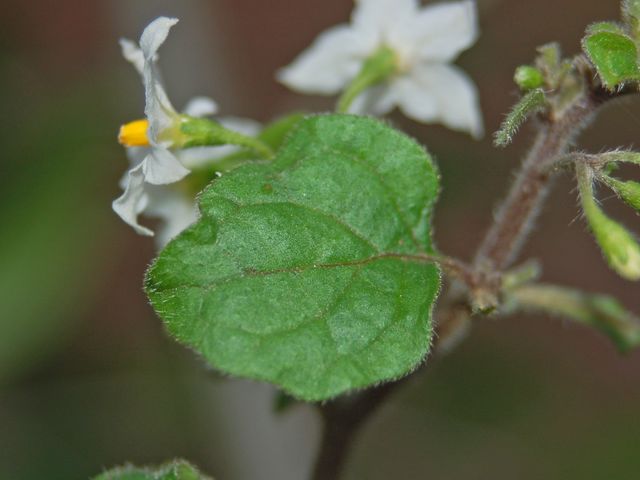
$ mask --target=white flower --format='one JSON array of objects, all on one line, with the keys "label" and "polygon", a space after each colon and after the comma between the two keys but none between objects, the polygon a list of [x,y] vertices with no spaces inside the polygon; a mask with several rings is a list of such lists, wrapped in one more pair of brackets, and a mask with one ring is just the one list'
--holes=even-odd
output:
[{"label": "white flower", "polygon": [[382,48],[390,48],[395,54],[397,66],[395,75],[384,82],[367,90],[355,100],[350,110],[354,113],[384,115],[397,106],[409,117],[422,122],[439,122],[453,129],[467,131],[477,138],[484,134],[476,87],[464,72],[449,63],[475,42],[478,35],[476,6],[473,0],[445,3],[421,8],[419,0],[357,0],[349,25],[339,25],[322,33],[308,50],[304,52],[290,65],[279,72],[278,79],[293,90],[308,93],[331,95],[344,90],[359,73],[365,61]]},{"label": "white flower", "polygon": [[[124,57],[133,64],[142,77],[145,89],[145,110],[146,120],[139,120],[123,126],[120,135],[121,142],[129,147],[127,151],[130,162],[130,168],[120,182],[125,192],[111,204],[115,212],[139,234],[153,236],[155,232],[137,222],[140,214],[158,218],[163,221],[156,237],[156,243],[160,249],[172,238],[197,220],[198,214],[194,195],[190,195],[187,188],[176,188],[178,183],[194,169],[201,167],[233,152],[237,147],[229,146],[193,148],[174,152],[170,149],[174,146],[170,136],[181,120],[180,114],[174,109],[163,88],[157,68],[157,51],[167,37],[170,29],[179,20],[160,17],[146,27],[140,39],[140,46],[124,38],[120,42]],[[184,114],[194,117],[200,117],[215,114],[218,108],[213,100],[203,97],[196,97],[189,102],[184,110]],[[248,135],[257,135],[260,125],[248,119],[220,119],[222,125]]]}]

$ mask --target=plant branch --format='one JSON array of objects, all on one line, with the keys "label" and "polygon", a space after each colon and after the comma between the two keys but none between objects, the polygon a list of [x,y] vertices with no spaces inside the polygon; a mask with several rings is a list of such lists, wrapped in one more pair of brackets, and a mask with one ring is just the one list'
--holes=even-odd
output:
[{"label": "plant branch", "polygon": [[[472,267],[444,257],[439,260],[446,273],[459,280],[451,284],[438,312],[437,333],[431,350],[440,353],[448,351],[464,333],[474,312],[483,309],[482,300],[489,300],[484,306],[491,311],[493,294],[498,295],[502,284],[501,274],[515,259],[540,210],[550,186],[551,181],[558,171],[552,167],[568,151],[575,139],[599,107],[608,100],[638,91],[634,88],[625,88],[614,93],[606,91],[596,80],[595,73],[585,60],[579,57],[576,63],[584,78],[586,86],[583,94],[561,113],[553,112],[543,121],[531,151],[526,157],[512,187],[477,252]],[[318,406],[324,422],[324,433],[313,473],[312,480],[335,480],[339,478],[353,440],[359,429],[383,402],[400,387],[413,380],[425,370],[424,363],[405,378],[359,393],[349,398],[340,398]]]},{"label": "plant branch", "polygon": [[539,212],[548,192],[554,173],[550,168],[554,161],[565,154],[574,140],[589,120],[601,102],[596,96],[584,95],[576,101],[557,119],[548,119],[539,132],[532,148],[525,160],[504,202],[499,208],[494,222],[487,233],[476,254],[474,264],[479,270],[490,271],[501,271],[508,267],[516,257]]}]

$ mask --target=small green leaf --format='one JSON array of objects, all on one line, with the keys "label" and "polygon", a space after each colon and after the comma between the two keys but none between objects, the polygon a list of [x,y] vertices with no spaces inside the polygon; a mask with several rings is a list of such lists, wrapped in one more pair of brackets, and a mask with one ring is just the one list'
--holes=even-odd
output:
[{"label": "small green leaf", "polygon": [[593,174],[589,167],[577,163],[576,168],[578,175],[578,179],[581,201],[584,213],[590,228],[608,263],[620,276],[628,280],[636,281],[640,280],[640,245],[632,233],[628,231],[625,227],[607,216],[599,207],[594,197],[593,184]]},{"label": "small green leaf", "polygon": [[606,176],[602,180],[612,189],[613,189],[622,200],[638,212],[640,212],[640,183],[635,181],[622,181],[615,178]]},{"label": "small green leaf", "polygon": [[588,26],[586,30],[587,34],[593,34],[601,32],[610,32],[618,34],[625,35],[625,32],[622,26],[615,22],[598,22],[592,24]]},{"label": "small green leaf", "polygon": [[544,78],[541,72],[537,68],[526,65],[522,65],[517,68],[514,75],[514,82],[518,85],[521,90],[529,90],[541,87],[544,83]]},{"label": "small green leaf", "polygon": [[623,9],[623,17],[628,26],[631,33],[637,40],[640,36],[640,0],[624,0],[622,5]]},{"label": "small green leaf", "polygon": [[513,108],[511,112],[507,115],[500,128],[494,135],[494,144],[498,147],[505,147],[510,144],[521,125],[528,119],[530,115],[543,109],[546,105],[546,98],[544,92],[540,89],[536,89],[527,93]]},{"label": "small green leaf", "polygon": [[593,163],[605,166],[610,165],[614,165],[617,163],[631,163],[640,165],[640,153],[628,150],[613,150],[615,151],[604,152],[596,155],[592,155]]},{"label": "small green leaf", "polygon": [[536,62],[536,66],[543,71],[551,72],[555,70],[559,67],[562,56],[559,44],[555,42],[553,42],[541,46],[537,48],[539,55]]},{"label": "small green leaf", "polygon": [[520,286],[509,293],[510,300],[514,300],[519,307],[563,316],[596,329],[609,337],[621,351],[625,352],[640,346],[640,319],[628,311],[615,299],[609,296],[596,294],[589,294],[581,291],[553,285],[537,284]]},{"label": "small green leaf", "polygon": [[199,203],[203,218],[167,246],[147,273],[146,292],[171,334],[203,355],[213,365],[226,373],[273,382],[293,396],[307,400],[320,400],[407,374],[426,356],[432,336],[431,310],[440,285],[440,271],[430,260],[433,252],[430,236],[431,209],[438,193],[438,173],[427,152],[412,140],[375,119],[342,115],[306,117],[289,136],[272,163],[244,165],[219,179],[203,192]]},{"label": "small green leaf", "polygon": [[210,478],[200,474],[198,470],[186,462],[181,460],[176,460],[156,468],[141,468],[129,465],[112,469],[97,476],[92,480],[211,480]]},{"label": "small green leaf", "polygon": [[638,65],[638,55],[637,48],[632,39],[625,35],[608,31],[600,31],[600,32],[588,35],[583,41],[583,48],[598,72],[604,86],[610,90],[627,81],[637,81],[640,77],[640,71]]}]

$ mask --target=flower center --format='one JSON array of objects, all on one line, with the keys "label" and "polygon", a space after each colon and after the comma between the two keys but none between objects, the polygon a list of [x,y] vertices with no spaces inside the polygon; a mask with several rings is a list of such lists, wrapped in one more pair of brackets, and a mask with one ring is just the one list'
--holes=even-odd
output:
[{"label": "flower center", "polygon": [[118,137],[119,143],[127,147],[134,147],[149,146],[149,141],[147,133],[149,126],[149,122],[145,119],[133,121],[121,126]]}]

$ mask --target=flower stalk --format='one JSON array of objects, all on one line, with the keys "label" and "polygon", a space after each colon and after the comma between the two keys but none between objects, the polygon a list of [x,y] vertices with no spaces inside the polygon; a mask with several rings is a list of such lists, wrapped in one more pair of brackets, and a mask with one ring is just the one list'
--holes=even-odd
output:
[{"label": "flower stalk", "polygon": [[365,61],[359,74],[350,84],[341,96],[338,102],[336,110],[339,113],[347,113],[355,99],[367,89],[383,82],[399,71],[399,64],[396,53],[390,47],[383,46]]}]

